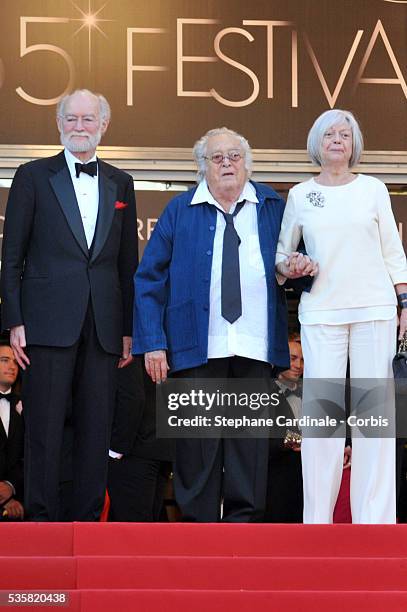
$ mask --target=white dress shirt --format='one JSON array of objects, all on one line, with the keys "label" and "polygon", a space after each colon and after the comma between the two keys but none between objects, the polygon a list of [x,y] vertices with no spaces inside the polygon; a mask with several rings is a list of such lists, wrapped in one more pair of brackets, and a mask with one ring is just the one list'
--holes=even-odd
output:
[{"label": "white dress shirt", "polygon": [[[246,204],[234,218],[235,228],[241,240],[239,248],[240,279],[241,283],[242,315],[233,324],[226,321],[221,314],[221,284],[223,237],[226,222],[222,213],[218,211],[214,238],[210,288],[210,299],[208,345],[208,358],[221,358],[235,355],[267,362],[267,289],[264,266],[259,243],[256,205],[258,201],[254,187],[247,181],[242,193],[229,212],[233,212],[238,201],[246,200]],[[222,210],[222,208],[209,191],[207,183],[204,179],[199,185],[191,201],[191,205],[207,202]]]},{"label": "white dress shirt", "polygon": [[[6,399],[1,397],[0,402],[0,416],[5,432],[8,437],[10,418],[10,402]],[[6,391],[1,393],[6,394],[10,394],[11,392],[11,388],[10,388]]]},{"label": "white dress shirt", "polygon": [[[64,153],[72,179],[78,205],[85,233],[88,249],[91,246],[95,231],[98,213],[99,197],[98,176],[91,176],[83,172],[81,172],[78,178],[76,176],[75,163],[83,163],[65,148]],[[93,161],[98,161],[95,154],[87,163]]]},{"label": "white dress shirt", "polygon": [[299,419],[302,415],[302,398],[298,396],[295,392],[297,390],[297,386],[293,389],[286,384],[285,384],[284,380],[277,380],[276,384],[279,389],[278,394],[285,394],[285,398],[289,405],[293,414],[294,418]]}]

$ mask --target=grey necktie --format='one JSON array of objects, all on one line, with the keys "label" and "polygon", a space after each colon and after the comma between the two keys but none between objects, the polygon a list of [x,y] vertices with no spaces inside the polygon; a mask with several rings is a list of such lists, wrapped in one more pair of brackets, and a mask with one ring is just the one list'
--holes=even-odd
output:
[{"label": "grey necktie", "polygon": [[221,314],[228,322],[233,323],[241,316],[242,312],[239,257],[239,246],[241,241],[234,226],[233,218],[237,215],[245,203],[245,200],[237,204],[232,215],[221,210],[226,222],[223,240],[222,263],[221,288]]}]

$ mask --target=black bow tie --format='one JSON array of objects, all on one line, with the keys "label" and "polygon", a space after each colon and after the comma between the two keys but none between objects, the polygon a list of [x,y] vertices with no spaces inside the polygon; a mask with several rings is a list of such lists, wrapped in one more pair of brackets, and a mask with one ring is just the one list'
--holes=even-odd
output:
[{"label": "black bow tie", "polygon": [[91,161],[93,162],[85,163],[86,164],[79,163],[75,163],[76,178],[79,178],[80,173],[83,172],[87,174],[92,177],[97,175],[97,161]]},{"label": "black bow tie", "polygon": [[291,396],[295,396],[301,398],[302,393],[301,392],[301,386],[299,385],[294,386],[296,387],[291,388],[283,384],[280,388],[279,392],[282,397],[287,398]]},{"label": "black bow tie", "polygon": [[0,391],[0,400],[3,399],[5,399],[10,402],[13,397],[14,397],[13,393],[1,393]]}]

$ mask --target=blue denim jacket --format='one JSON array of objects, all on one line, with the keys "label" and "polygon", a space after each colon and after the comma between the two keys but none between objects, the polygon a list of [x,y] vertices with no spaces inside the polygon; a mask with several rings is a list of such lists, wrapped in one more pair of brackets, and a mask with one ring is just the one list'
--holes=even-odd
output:
[{"label": "blue denim jacket", "polygon": [[[198,366],[207,362],[209,314],[209,297],[213,247],[217,213],[215,207],[202,204],[190,205],[195,188],[170,201],[157,222],[135,276],[135,299],[133,345],[133,353],[138,354],[166,348],[169,365],[172,372]],[[287,312],[284,288],[279,286],[275,278],[275,254],[285,203],[277,193],[267,186],[253,182],[258,200],[257,209],[260,250],[264,262],[267,287],[268,321],[268,362],[284,368],[289,367],[289,357],[287,331]]]}]

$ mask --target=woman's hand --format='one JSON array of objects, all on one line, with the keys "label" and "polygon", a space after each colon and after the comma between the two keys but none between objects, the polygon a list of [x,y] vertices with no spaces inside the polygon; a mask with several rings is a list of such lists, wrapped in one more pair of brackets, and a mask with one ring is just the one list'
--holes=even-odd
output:
[{"label": "woman's hand", "polygon": [[287,278],[294,279],[306,276],[316,276],[318,273],[318,264],[312,261],[308,256],[298,252],[292,252],[284,262],[278,263],[276,267],[278,272]]},{"label": "woman's hand", "polygon": [[400,307],[399,313],[399,340],[403,340],[402,339],[407,328],[407,283],[399,283],[395,285],[398,302]]},{"label": "woman's hand", "polygon": [[403,337],[407,329],[407,308],[402,308],[401,311],[399,321],[399,339],[400,341]]}]

